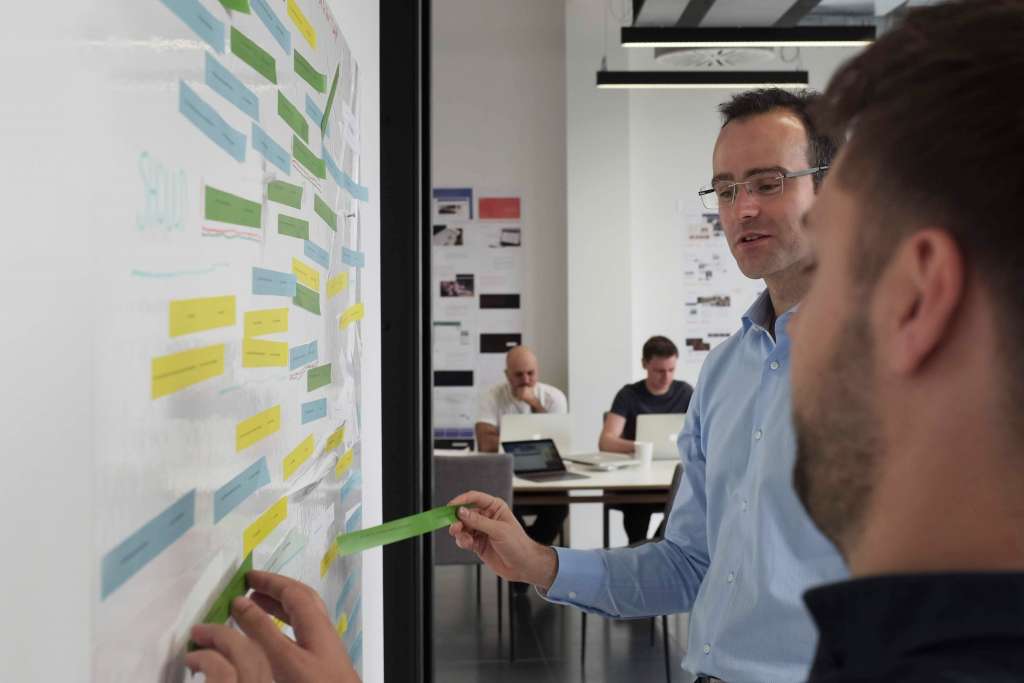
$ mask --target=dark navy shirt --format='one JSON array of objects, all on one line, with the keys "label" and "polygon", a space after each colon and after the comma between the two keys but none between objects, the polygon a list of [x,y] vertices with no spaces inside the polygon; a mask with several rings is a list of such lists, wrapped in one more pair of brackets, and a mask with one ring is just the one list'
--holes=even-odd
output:
[{"label": "dark navy shirt", "polygon": [[659,396],[652,395],[647,388],[645,380],[626,385],[616,394],[610,412],[626,418],[621,438],[628,440],[636,440],[636,419],[638,415],[683,413],[687,412],[693,389],[688,383],[678,380],[674,380],[668,392]]}]

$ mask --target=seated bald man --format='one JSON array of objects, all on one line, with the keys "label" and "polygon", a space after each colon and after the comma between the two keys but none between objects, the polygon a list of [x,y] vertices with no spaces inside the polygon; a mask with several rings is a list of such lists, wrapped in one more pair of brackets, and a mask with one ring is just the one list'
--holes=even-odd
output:
[{"label": "seated bald man", "polygon": [[[499,432],[502,416],[512,414],[550,413],[567,414],[567,400],[565,394],[557,388],[539,381],[539,365],[535,354],[524,346],[516,346],[506,354],[506,380],[485,390],[480,397],[475,430],[478,452],[499,452]],[[568,514],[568,505],[515,505],[514,512],[530,537],[539,543],[549,544],[554,542]],[[528,527],[522,518],[527,515],[537,515],[534,524]],[[524,585],[516,588],[525,589]]]}]

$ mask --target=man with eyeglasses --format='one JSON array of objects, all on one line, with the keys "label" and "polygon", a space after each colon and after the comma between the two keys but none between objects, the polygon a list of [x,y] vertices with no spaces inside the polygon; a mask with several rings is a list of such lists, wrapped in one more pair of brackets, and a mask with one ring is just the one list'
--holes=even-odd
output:
[{"label": "man with eyeglasses", "polygon": [[795,454],[790,404],[788,321],[809,286],[812,249],[801,223],[837,147],[833,140],[818,133],[807,111],[816,96],[773,89],[742,93],[721,106],[724,122],[713,152],[713,181],[699,195],[707,208],[718,210],[732,253],[745,276],[764,280],[767,288],[743,316],[740,330],[708,354],[678,443],[685,470],[663,540],[638,547],[607,550],[555,549],[532,542],[522,531],[504,502],[474,491],[452,501],[477,504],[477,510],[464,509],[450,531],[462,548],[472,548],[499,576],[534,584],[547,599],[610,617],[629,618],[690,611],[689,644],[683,666],[700,680],[739,683],[802,681],[806,678],[816,643],[815,629],[800,597],[807,588],[846,577],[840,556],[809,520],[790,484]]}]

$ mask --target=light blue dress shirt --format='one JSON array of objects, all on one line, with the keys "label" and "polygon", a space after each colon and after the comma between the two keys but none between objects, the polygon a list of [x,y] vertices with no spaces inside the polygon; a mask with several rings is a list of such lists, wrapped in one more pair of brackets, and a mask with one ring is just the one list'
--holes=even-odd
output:
[{"label": "light blue dress shirt", "polygon": [[711,352],[705,362],[678,442],[685,472],[662,541],[635,548],[603,550],[558,549],[558,575],[546,596],[549,600],[610,617],[638,617],[690,611],[688,649],[682,666],[689,671],[718,677],[730,683],[780,683],[806,680],[817,642],[815,627],[801,597],[812,586],[844,579],[848,575],[837,551],[810,522],[791,485],[796,443],[791,421],[789,366],[790,339],[785,329],[793,311],[785,312],[776,322],[777,341],[770,336],[771,304],[765,290],[743,316],[741,329]]}]

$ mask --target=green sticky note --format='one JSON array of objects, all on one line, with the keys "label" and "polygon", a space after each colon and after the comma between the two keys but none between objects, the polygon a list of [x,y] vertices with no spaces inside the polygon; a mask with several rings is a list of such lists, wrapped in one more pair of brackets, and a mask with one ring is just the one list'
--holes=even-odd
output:
[{"label": "green sticky note", "polygon": [[293,143],[292,152],[294,158],[315,176],[322,179],[326,179],[326,168],[324,160],[313,153],[297,136],[293,136]]},{"label": "green sticky note", "polygon": [[396,520],[374,527],[340,535],[335,539],[339,556],[351,555],[371,548],[404,540],[440,529],[457,521],[457,510],[461,507],[476,507],[473,505],[453,505],[440,507],[421,513]]},{"label": "green sticky note", "polygon": [[[244,560],[239,568],[232,576],[227,585],[215,601],[213,605],[201,622],[207,624],[223,624],[229,619],[232,601],[237,597],[243,596],[247,593],[246,574],[254,568],[251,552]],[[196,649],[195,644],[190,641],[188,647],[190,651]]]},{"label": "green sticky note", "polygon": [[261,228],[261,205],[233,194],[219,190],[210,186],[205,186],[205,217],[210,220],[220,221],[255,228]]},{"label": "green sticky note", "polygon": [[337,230],[337,214],[319,197],[321,196],[314,194],[314,210],[327,224],[332,230]]},{"label": "green sticky note", "polygon": [[277,83],[276,70],[276,62],[270,54],[235,28],[232,26],[230,36],[230,46],[233,53],[272,83]]},{"label": "green sticky note", "polygon": [[278,233],[284,235],[305,240],[309,240],[309,223],[305,220],[289,216],[283,214],[279,214],[278,219]]},{"label": "green sticky note", "polygon": [[278,106],[277,110],[279,115],[304,142],[308,143],[308,138],[309,126],[307,120],[297,108],[279,91],[278,94]]},{"label": "green sticky note", "polygon": [[303,187],[282,181],[272,181],[268,186],[268,199],[272,201],[290,206],[296,209],[301,209]]},{"label": "green sticky note", "polygon": [[310,369],[307,373],[307,392],[312,391],[327,385],[331,383],[332,379],[331,374],[331,364],[326,364]]},{"label": "green sticky note", "polygon": [[293,298],[293,303],[297,306],[317,315],[320,315],[320,302],[318,293],[300,284],[296,284],[295,294]]},{"label": "green sticky note", "polygon": [[320,127],[322,135],[326,135],[327,126],[337,88],[340,70],[340,64],[336,69],[331,86],[329,95]]},{"label": "green sticky note", "polygon": [[251,13],[249,2],[249,0],[218,0],[226,9],[239,11],[245,13]]},{"label": "green sticky note", "polygon": [[316,71],[312,65],[300,54],[298,50],[293,50],[294,54],[294,71],[297,74],[318,92],[324,93],[326,89],[326,78],[325,74]]}]

